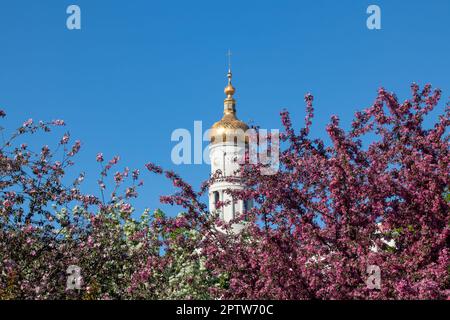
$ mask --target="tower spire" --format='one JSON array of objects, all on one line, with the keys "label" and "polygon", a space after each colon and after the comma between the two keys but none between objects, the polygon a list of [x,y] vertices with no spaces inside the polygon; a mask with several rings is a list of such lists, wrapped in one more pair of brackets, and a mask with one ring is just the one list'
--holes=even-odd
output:
[{"label": "tower spire", "polygon": [[227,54],[228,58],[228,74],[227,72],[228,83],[224,90],[226,97],[224,101],[224,114],[235,114],[235,104],[236,102],[233,97],[234,93],[235,93],[235,89],[232,84],[231,60],[231,55],[232,55],[230,50],[229,49]]}]

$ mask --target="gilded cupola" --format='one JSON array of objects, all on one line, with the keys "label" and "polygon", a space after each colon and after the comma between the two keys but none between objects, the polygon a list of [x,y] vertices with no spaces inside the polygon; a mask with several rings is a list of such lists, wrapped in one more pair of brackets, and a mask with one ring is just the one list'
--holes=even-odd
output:
[{"label": "gilded cupola", "polygon": [[230,68],[227,75],[228,79],[228,83],[224,90],[226,97],[224,101],[224,114],[221,120],[213,124],[210,134],[211,143],[232,142],[246,142],[245,133],[249,128],[245,123],[239,120],[236,116],[236,107],[235,109],[236,102],[233,96],[235,93],[235,89],[232,84],[232,73]]}]

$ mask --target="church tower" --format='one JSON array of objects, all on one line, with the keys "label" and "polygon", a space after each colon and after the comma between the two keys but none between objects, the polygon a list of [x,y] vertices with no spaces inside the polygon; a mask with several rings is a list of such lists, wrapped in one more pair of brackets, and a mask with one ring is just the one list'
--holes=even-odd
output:
[{"label": "church tower", "polygon": [[[240,167],[240,161],[244,156],[247,143],[246,132],[249,128],[246,124],[238,119],[236,115],[236,102],[233,97],[235,90],[232,84],[232,73],[230,68],[228,74],[228,83],[224,90],[226,97],[224,101],[224,109],[222,119],[214,124],[211,129],[210,134],[211,144],[210,142],[209,153],[211,164],[211,174],[216,177],[209,189],[209,204],[210,212],[218,214],[221,220],[228,222],[236,217],[250,208],[252,204],[250,201],[236,200],[232,199],[231,195],[226,192],[227,189],[236,190],[242,190],[244,186],[237,171]],[[239,232],[244,227],[240,224],[236,224],[232,226],[235,232]],[[217,209],[217,202],[230,203]]]}]

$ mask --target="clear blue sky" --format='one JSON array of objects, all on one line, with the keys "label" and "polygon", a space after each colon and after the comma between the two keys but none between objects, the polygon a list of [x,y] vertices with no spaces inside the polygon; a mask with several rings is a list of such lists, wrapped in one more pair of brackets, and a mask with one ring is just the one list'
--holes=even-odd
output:
[{"label": "clear blue sky", "polygon": [[[97,178],[96,153],[102,151],[107,159],[117,154],[122,157],[121,166],[138,167],[149,161],[174,169],[196,186],[210,173],[208,165],[176,166],[171,163],[170,152],[174,144],[169,138],[175,128],[192,129],[194,120],[202,120],[206,128],[222,115],[226,68],[226,50],[233,50],[233,72],[239,118],[266,128],[280,127],[279,112],[284,107],[290,110],[297,128],[302,124],[304,116],[303,96],[307,91],[315,95],[315,121],[312,134],[324,138],[324,128],[332,114],[338,114],[347,128],[356,110],[369,106],[373,101],[380,86],[396,92],[402,100],[409,96],[409,84],[414,81],[422,85],[428,81],[443,90],[444,101],[450,94],[450,0],[416,1],[297,1],[164,1],[48,0],[44,1],[0,0],[0,107],[8,113],[6,126],[9,131],[27,119],[65,119],[72,137],[82,140],[82,152],[77,158],[77,168],[87,172],[85,190],[94,192]],[[146,185],[136,205],[138,209],[159,207],[159,195],[171,192],[172,188],[164,179],[146,174]],[[82,12],[82,31],[66,30],[66,7],[71,4],[80,5]],[[372,31],[366,28],[366,9],[370,3],[380,5],[382,12],[382,30]],[[53,144],[58,138],[38,137],[36,143]],[[162,208],[172,213],[179,209]]]}]

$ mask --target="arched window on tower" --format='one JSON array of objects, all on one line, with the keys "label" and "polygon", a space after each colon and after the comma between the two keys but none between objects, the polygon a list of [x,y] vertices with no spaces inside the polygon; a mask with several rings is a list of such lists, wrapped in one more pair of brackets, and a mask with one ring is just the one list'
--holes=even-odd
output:
[{"label": "arched window on tower", "polygon": [[217,207],[217,204],[220,200],[219,192],[218,191],[214,191],[213,193],[213,197],[214,209],[218,208]]},{"label": "arched window on tower", "polygon": [[233,198],[232,203],[232,219],[235,219],[236,217],[236,204],[237,204],[235,200]]},{"label": "arched window on tower", "polygon": [[251,200],[246,199],[248,200],[243,200],[243,205],[244,209],[243,207],[244,212],[246,212],[251,209],[252,204]]}]

